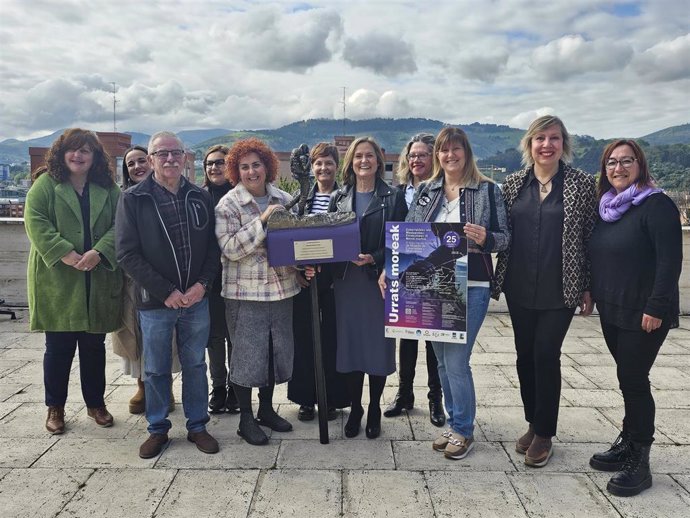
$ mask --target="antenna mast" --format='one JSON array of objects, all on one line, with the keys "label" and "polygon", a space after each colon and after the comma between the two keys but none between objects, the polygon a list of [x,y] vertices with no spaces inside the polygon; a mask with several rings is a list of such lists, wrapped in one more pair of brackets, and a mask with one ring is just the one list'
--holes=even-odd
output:
[{"label": "antenna mast", "polygon": [[343,93],[342,99],[341,103],[343,108],[343,136],[347,135],[346,134],[346,87],[344,86],[342,87]]},{"label": "antenna mast", "polygon": [[113,131],[117,133],[116,122],[116,103],[118,102],[116,98],[116,83],[114,82],[109,82],[112,86],[113,104]]}]

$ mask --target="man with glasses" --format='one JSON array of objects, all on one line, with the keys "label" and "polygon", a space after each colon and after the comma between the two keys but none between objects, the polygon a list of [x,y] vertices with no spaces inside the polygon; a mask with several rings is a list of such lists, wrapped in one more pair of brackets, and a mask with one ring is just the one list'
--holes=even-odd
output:
[{"label": "man with glasses", "polygon": [[179,357],[182,368],[182,400],[187,423],[187,437],[203,453],[216,453],[219,449],[217,441],[206,431],[208,382],[206,375],[205,351],[210,327],[207,293],[218,269],[220,253],[215,236],[214,208],[210,195],[183,177],[186,156],[182,142],[173,132],[158,132],[151,137],[148,147],[153,174],[120,197],[116,219],[117,259],[120,265],[137,283],[137,303],[143,340],[146,404],[149,438],[140,446],[139,455],[143,459],[157,456],[167,442],[171,423],[167,418],[171,387],[172,337],[176,332]]}]

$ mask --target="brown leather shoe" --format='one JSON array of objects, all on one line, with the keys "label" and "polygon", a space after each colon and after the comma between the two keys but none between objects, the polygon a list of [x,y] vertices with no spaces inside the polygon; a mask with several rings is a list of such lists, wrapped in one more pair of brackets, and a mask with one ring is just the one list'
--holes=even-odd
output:
[{"label": "brown leather shoe", "polygon": [[517,440],[516,444],[515,451],[520,454],[525,454],[530,446],[534,438],[535,434],[532,424],[529,424],[527,432]]},{"label": "brown leather shoe", "polygon": [[164,446],[168,442],[168,438],[167,434],[150,434],[147,440],[140,446],[139,453],[140,458],[147,459],[155,457],[160,454]]},{"label": "brown leather shoe", "polygon": [[101,407],[87,408],[87,416],[92,419],[94,419],[97,425],[101,427],[111,427],[113,424],[113,417],[107,410],[105,406]]},{"label": "brown leather shoe", "polygon": [[145,412],[145,389],[143,381],[139,377],[137,380],[138,389],[134,396],[129,400],[129,412],[132,414],[141,414]]},{"label": "brown leather shoe", "polygon": [[47,431],[54,435],[58,435],[64,433],[65,428],[64,413],[64,407],[50,406],[49,405],[48,410],[47,419],[45,424]]},{"label": "brown leather shoe", "polygon": [[217,441],[205,430],[198,432],[189,432],[187,437],[188,441],[195,443],[197,447],[197,449],[204,453],[211,454],[217,453],[219,450],[219,446]]},{"label": "brown leather shoe", "polygon": [[529,466],[534,467],[542,467],[547,464],[553,452],[553,447],[551,437],[542,437],[536,434],[526,453],[524,463]]}]

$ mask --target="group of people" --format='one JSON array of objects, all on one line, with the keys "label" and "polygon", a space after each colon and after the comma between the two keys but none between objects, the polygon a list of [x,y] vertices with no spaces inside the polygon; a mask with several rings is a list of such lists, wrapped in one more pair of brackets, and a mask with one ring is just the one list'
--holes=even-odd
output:
[{"label": "group of people", "polygon": [[[679,211],[653,181],[642,149],[634,140],[614,140],[604,150],[598,179],[568,165],[572,157],[571,138],[559,117],[545,116],[533,121],[521,141],[524,169],[508,176],[501,188],[478,170],[468,137],[461,129],[446,126],[438,135],[416,134],[404,147],[399,160],[397,189],[384,182],[384,154],[372,137],[355,138],[343,158],[341,184],[335,182],[341,159],[334,145],[320,142],[310,151],[314,183],[307,197],[306,213],[355,212],[360,225],[360,254],[354,261],[305,268],[269,266],[266,244],[267,221],[293,197],[275,186],[279,159],[263,141],[253,138],[209,149],[204,156],[204,187],[197,187],[182,175],[187,156],[181,139],[169,132],[154,133],[147,146],[128,149],[123,161],[124,192],[116,185],[109,158],[93,132],[69,129],[49,149],[46,174],[37,177],[27,197],[25,221],[31,244],[28,272],[31,329],[45,331],[44,374],[48,432],[64,433],[64,408],[72,360],[78,345],[82,391],[88,414],[100,427],[114,424],[105,404],[105,333],[113,332],[113,350],[123,358],[123,371],[137,379],[137,392],[128,403],[131,413],[146,413],[149,436],[138,451],[143,459],[157,456],[168,441],[168,413],[175,408],[171,374],[180,371],[188,440],[204,453],[218,452],[218,442],[205,430],[210,413],[240,413],[238,434],[254,446],[269,442],[263,427],[288,433],[293,425],[274,410],[274,385],[288,382],[288,398],[299,405],[298,420],[314,420],[316,402],[309,283],[317,275],[328,408],[317,408],[333,419],[340,408],[351,407],[343,430],[347,438],[360,434],[365,413],[362,401],[365,374],[369,389],[365,434],[372,439],[381,435],[381,399],[387,376],[395,372],[395,341],[384,336],[383,316],[385,221],[462,223],[468,243],[467,343],[426,342],[429,418],[435,426],[449,425],[430,445],[450,459],[464,459],[474,447],[475,392],[470,362],[473,347],[492,297],[505,293],[514,332],[518,376],[527,430],[514,445],[528,466],[543,467],[553,454],[561,389],[560,351],[576,309],[588,316],[597,305],[604,338],[614,359],[626,410],[620,434],[609,450],[592,455],[590,466],[615,473],[607,487],[615,495],[635,495],[652,485],[648,454],[654,438],[654,405],[648,374],[669,330],[678,325],[682,247]],[[413,407],[418,342],[400,340],[398,393],[383,415],[392,418]],[[251,389],[258,387],[259,410],[252,410]],[[212,389],[208,400],[207,349]]]}]

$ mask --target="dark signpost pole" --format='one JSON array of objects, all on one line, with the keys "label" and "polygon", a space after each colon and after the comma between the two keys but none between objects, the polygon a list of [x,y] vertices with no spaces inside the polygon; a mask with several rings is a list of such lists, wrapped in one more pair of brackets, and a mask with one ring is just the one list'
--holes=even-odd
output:
[{"label": "dark signpost pole", "polygon": [[310,290],[312,315],[313,348],[315,381],[318,410],[319,432],[320,444],[329,444],[328,423],[328,408],[322,349],[320,330],[320,310],[318,296],[317,278],[315,277],[310,280]]}]

